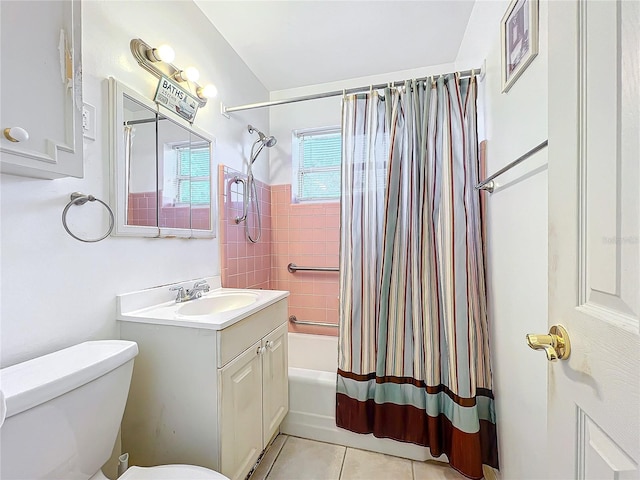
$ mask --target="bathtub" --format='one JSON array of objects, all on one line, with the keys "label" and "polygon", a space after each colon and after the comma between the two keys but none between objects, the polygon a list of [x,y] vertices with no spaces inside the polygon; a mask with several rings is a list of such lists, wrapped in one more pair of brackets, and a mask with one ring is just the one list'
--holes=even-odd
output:
[{"label": "bathtub", "polygon": [[289,333],[289,411],[280,428],[282,433],[289,435],[407,458],[418,461],[433,460],[427,448],[408,443],[397,442],[393,440],[376,438],[371,434],[366,435],[354,433],[337,427],[335,419],[335,405],[338,349],[336,337],[295,333]]}]

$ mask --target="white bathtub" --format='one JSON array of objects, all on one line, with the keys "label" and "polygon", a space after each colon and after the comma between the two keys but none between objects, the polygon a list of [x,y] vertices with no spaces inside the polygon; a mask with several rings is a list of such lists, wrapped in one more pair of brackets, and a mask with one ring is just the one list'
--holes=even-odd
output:
[{"label": "white bathtub", "polygon": [[335,420],[335,410],[337,358],[337,337],[333,337],[295,333],[289,333],[289,412],[280,427],[282,433],[299,437],[362,449],[421,461],[433,459],[427,448],[408,443],[397,442],[389,439],[379,439],[370,434],[366,435],[354,433],[337,427]]}]

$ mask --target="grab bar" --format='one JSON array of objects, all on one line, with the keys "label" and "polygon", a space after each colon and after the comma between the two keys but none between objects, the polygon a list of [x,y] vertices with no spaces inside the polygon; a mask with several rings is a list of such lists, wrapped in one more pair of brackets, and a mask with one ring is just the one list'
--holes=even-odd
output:
[{"label": "grab bar", "polygon": [[246,221],[248,213],[248,208],[247,193],[248,195],[247,187],[247,183],[245,179],[238,177],[240,176],[235,176],[231,181],[235,183],[241,183],[243,186],[243,213],[242,217],[237,216],[235,219],[235,223],[238,224],[242,222]]},{"label": "grab bar", "polygon": [[334,327],[336,328],[340,325],[331,323],[326,322],[322,322],[302,321],[296,319],[298,318],[294,315],[289,316],[289,321],[294,324],[301,325],[317,326],[328,327]]},{"label": "grab bar", "polygon": [[287,268],[290,273],[294,273],[297,271],[311,271],[332,272],[339,272],[339,267],[304,267],[298,266],[293,263],[289,263]]},{"label": "grab bar", "polygon": [[527,152],[495,173],[476,185],[475,188],[477,190],[485,190],[492,194],[495,187],[493,180],[494,179],[517,165],[542,149],[548,145],[548,140],[545,140],[537,146]]}]

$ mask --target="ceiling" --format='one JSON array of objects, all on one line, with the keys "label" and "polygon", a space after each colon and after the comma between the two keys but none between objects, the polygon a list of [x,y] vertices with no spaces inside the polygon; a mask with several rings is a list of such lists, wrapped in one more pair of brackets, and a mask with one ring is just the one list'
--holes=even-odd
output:
[{"label": "ceiling", "polygon": [[384,0],[334,1],[330,0],[282,1],[238,1],[196,0],[194,1],[269,91],[273,91],[454,62],[470,16],[474,0]]}]

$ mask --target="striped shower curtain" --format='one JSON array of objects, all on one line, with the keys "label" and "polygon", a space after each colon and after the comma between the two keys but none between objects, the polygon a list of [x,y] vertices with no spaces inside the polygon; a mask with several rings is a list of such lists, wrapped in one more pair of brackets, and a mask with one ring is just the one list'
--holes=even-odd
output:
[{"label": "striped shower curtain", "polygon": [[482,464],[498,467],[494,405],[489,355],[479,194],[474,187],[478,180],[478,147],[476,123],[476,81],[449,75],[434,81],[410,81],[402,87],[344,97],[342,125],[343,137],[340,276],[341,302],[336,418],[338,427],[429,447],[434,458],[445,453],[451,466],[470,478],[482,478]]}]

